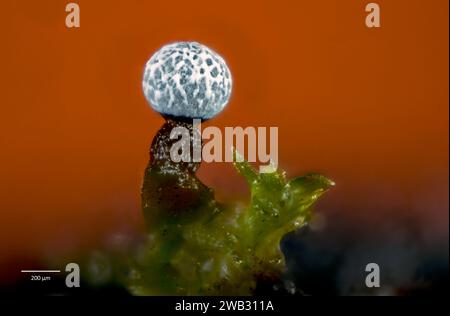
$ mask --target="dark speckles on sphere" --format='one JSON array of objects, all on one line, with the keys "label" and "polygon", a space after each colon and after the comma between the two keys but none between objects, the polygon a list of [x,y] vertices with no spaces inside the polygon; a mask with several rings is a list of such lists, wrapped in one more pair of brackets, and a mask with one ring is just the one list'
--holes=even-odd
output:
[{"label": "dark speckles on sphere", "polygon": [[162,91],[163,90],[166,88],[167,85],[168,84],[162,81],[159,81],[156,86],[158,90]]},{"label": "dark speckles on sphere", "polygon": [[146,97],[152,107],[161,114],[191,118],[209,119],[221,112],[228,102],[231,93],[232,81],[229,70],[224,60],[216,53],[207,47],[198,43],[181,42],[164,46],[152,56],[146,66],[143,79],[143,89]]},{"label": "dark speckles on sphere", "polygon": [[215,66],[211,71],[211,76],[215,78],[219,73],[219,72]]},{"label": "dark speckles on sphere", "polygon": [[149,93],[152,98],[154,98],[154,90],[150,90]]},{"label": "dark speckles on sphere", "polygon": [[161,73],[160,69],[156,69],[155,73],[154,74],[154,78],[158,80],[161,79],[162,74]]}]

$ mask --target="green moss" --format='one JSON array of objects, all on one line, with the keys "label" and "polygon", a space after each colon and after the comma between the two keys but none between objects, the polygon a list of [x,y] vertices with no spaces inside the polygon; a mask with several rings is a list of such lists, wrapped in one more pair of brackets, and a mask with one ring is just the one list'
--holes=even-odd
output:
[{"label": "green moss", "polygon": [[[140,248],[132,261],[129,272],[122,280],[133,294],[138,295],[244,295],[251,294],[255,287],[258,278],[275,278],[283,271],[284,259],[279,247],[281,238],[287,233],[307,223],[311,216],[311,207],[316,200],[334,184],[322,175],[312,174],[288,180],[282,172],[276,172],[259,174],[246,162],[234,162],[236,169],[247,181],[251,189],[251,201],[247,208],[220,205],[214,201],[204,197],[206,203],[199,203],[199,209],[189,211],[184,219],[182,214],[158,214],[158,225],[149,225],[147,241]],[[200,195],[205,196],[203,189],[198,189]],[[192,194],[196,190],[188,186]],[[145,216],[151,220],[151,215]]]},{"label": "green moss", "polygon": [[[253,293],[258,279],[277,279],[284,269],[284,258],[279,246],[282,236],[310,222],[312,206],[334,183],[323,176],[316,174],[310,174],[288,180],[283,172],[275,170],[270,173],[259,173],[240,157],[235,157],[234,167],[246,180],[250,188],[251,198],[248,206],[224,205],[216,201],[212,190],[200,182],[195,173],[199,164],[175,164],[167,157],[172,141],[167,135],[175,123],[169,119],[156,136],[152,144],[150,164],[146,170],[142,192],[142,206],[147,225],[147,235],[144,241],[135,249],[120,253],[104,254],[100,260],[91,257],[88,270],[97,271],[102,268],[97,265],[108,266],[112,280],[125,286],[134,295],[249,295]],[[91,272],[88,279],[95,283],[99,275]]]}]

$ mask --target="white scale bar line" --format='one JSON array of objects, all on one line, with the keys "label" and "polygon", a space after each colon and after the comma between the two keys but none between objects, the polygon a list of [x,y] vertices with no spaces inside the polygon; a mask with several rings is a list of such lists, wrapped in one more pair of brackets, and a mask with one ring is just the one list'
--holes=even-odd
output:
[{"label": "white scale bar line", "polygon": [[22,273],[58,273],[62,271],[59,270],[21,270]]}]

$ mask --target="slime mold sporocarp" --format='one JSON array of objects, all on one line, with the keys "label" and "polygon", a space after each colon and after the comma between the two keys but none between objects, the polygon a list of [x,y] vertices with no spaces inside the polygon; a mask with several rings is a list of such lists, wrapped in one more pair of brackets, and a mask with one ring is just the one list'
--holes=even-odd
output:
[{"label": "slime mold sporocarp", "polygon": [[[317,174],[310,174],[288,180],[284,172],[275,170],[270,173],[259,173],[247,162],[237,158],[233,164],[237,171],[246,179],[251,191],[250,203],[243,208],[242,203],[222,204],[215,199],[213,190],[202,183],[195,175],[200,162],[173,162],[170,157],[170,147],[178,140],[170,138],[170,131],[177,126],[188,128],[192,140],[196,130],[185,118],[210,119],[219,113],[227,103],[231,92],[231,76],[224,60],[211,50],[201,44],[181,42],[165,46],[150,58],[145,70],[143,84],[144,93],[154,109],[163,115],[166,121],[153,139],[150,150],[150,160],[145,172],[141,195],[141,201],[147,229],[146,237],[138,247],[123,254],[104,254],[89,261],[89,271],[99,271],[101,266],[107,266],[112,280],[125,286],[134,295],[250,295],[254,292],[259,280],[278,280],[284,269],[284,258],[280,248],[281,238],[287,233],[307,224],[311,218],[311,207],[334,183],[325,177]],[[91,272],[90,278],[93,282],[98,281],[98,276]],[[234,152],[234,158],[238,157],[239,153]]]},{"label": "slime mold sporocarp", "polygon": [[148,101],[155,110],[162,114],[181,117],[209,119],[217,115],[226,105],[231,94],[232,82],[230,71],[224,60],[217,53],[205,46],[195,42],[180,42],[164,46],[152,56],[146,65],[143,81],[143,90]]}]

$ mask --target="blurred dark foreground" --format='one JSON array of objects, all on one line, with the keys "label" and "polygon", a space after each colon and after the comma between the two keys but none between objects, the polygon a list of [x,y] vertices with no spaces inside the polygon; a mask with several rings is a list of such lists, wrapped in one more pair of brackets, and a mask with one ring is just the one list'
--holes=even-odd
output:
[{"label": "blurred dark foreground", "polygon": [[[301,296],[305,295],[320,296],[361,295],[396,296],[410,296],[449,295],[449,251],[448,238],[430,239],[421,225],[404,219],[386,219],[387,217],[350,219],[331,214],[327,216],[320,215],[308,226],[286,235],[281,244],[281,249],[285,255],[287,268],[281,280],[261,280],[255,294],[261,296]],[[82,295],[129,296],[127,290],[120,284],[105,284],[94,288],[82,279],[80,288],[65,288],[65,273],[53,275],[50,281],[42,282],[33,282],[29,280],[29,275],[25,275],[16,282],[3,285],[0,289],[0,295]],[[365,270],[367,263],[377,263],[380,268],[380,288],[367,288],[365,281],[367,274]],[[31,262],[30,266],[39,266],[37,262]]]}]

